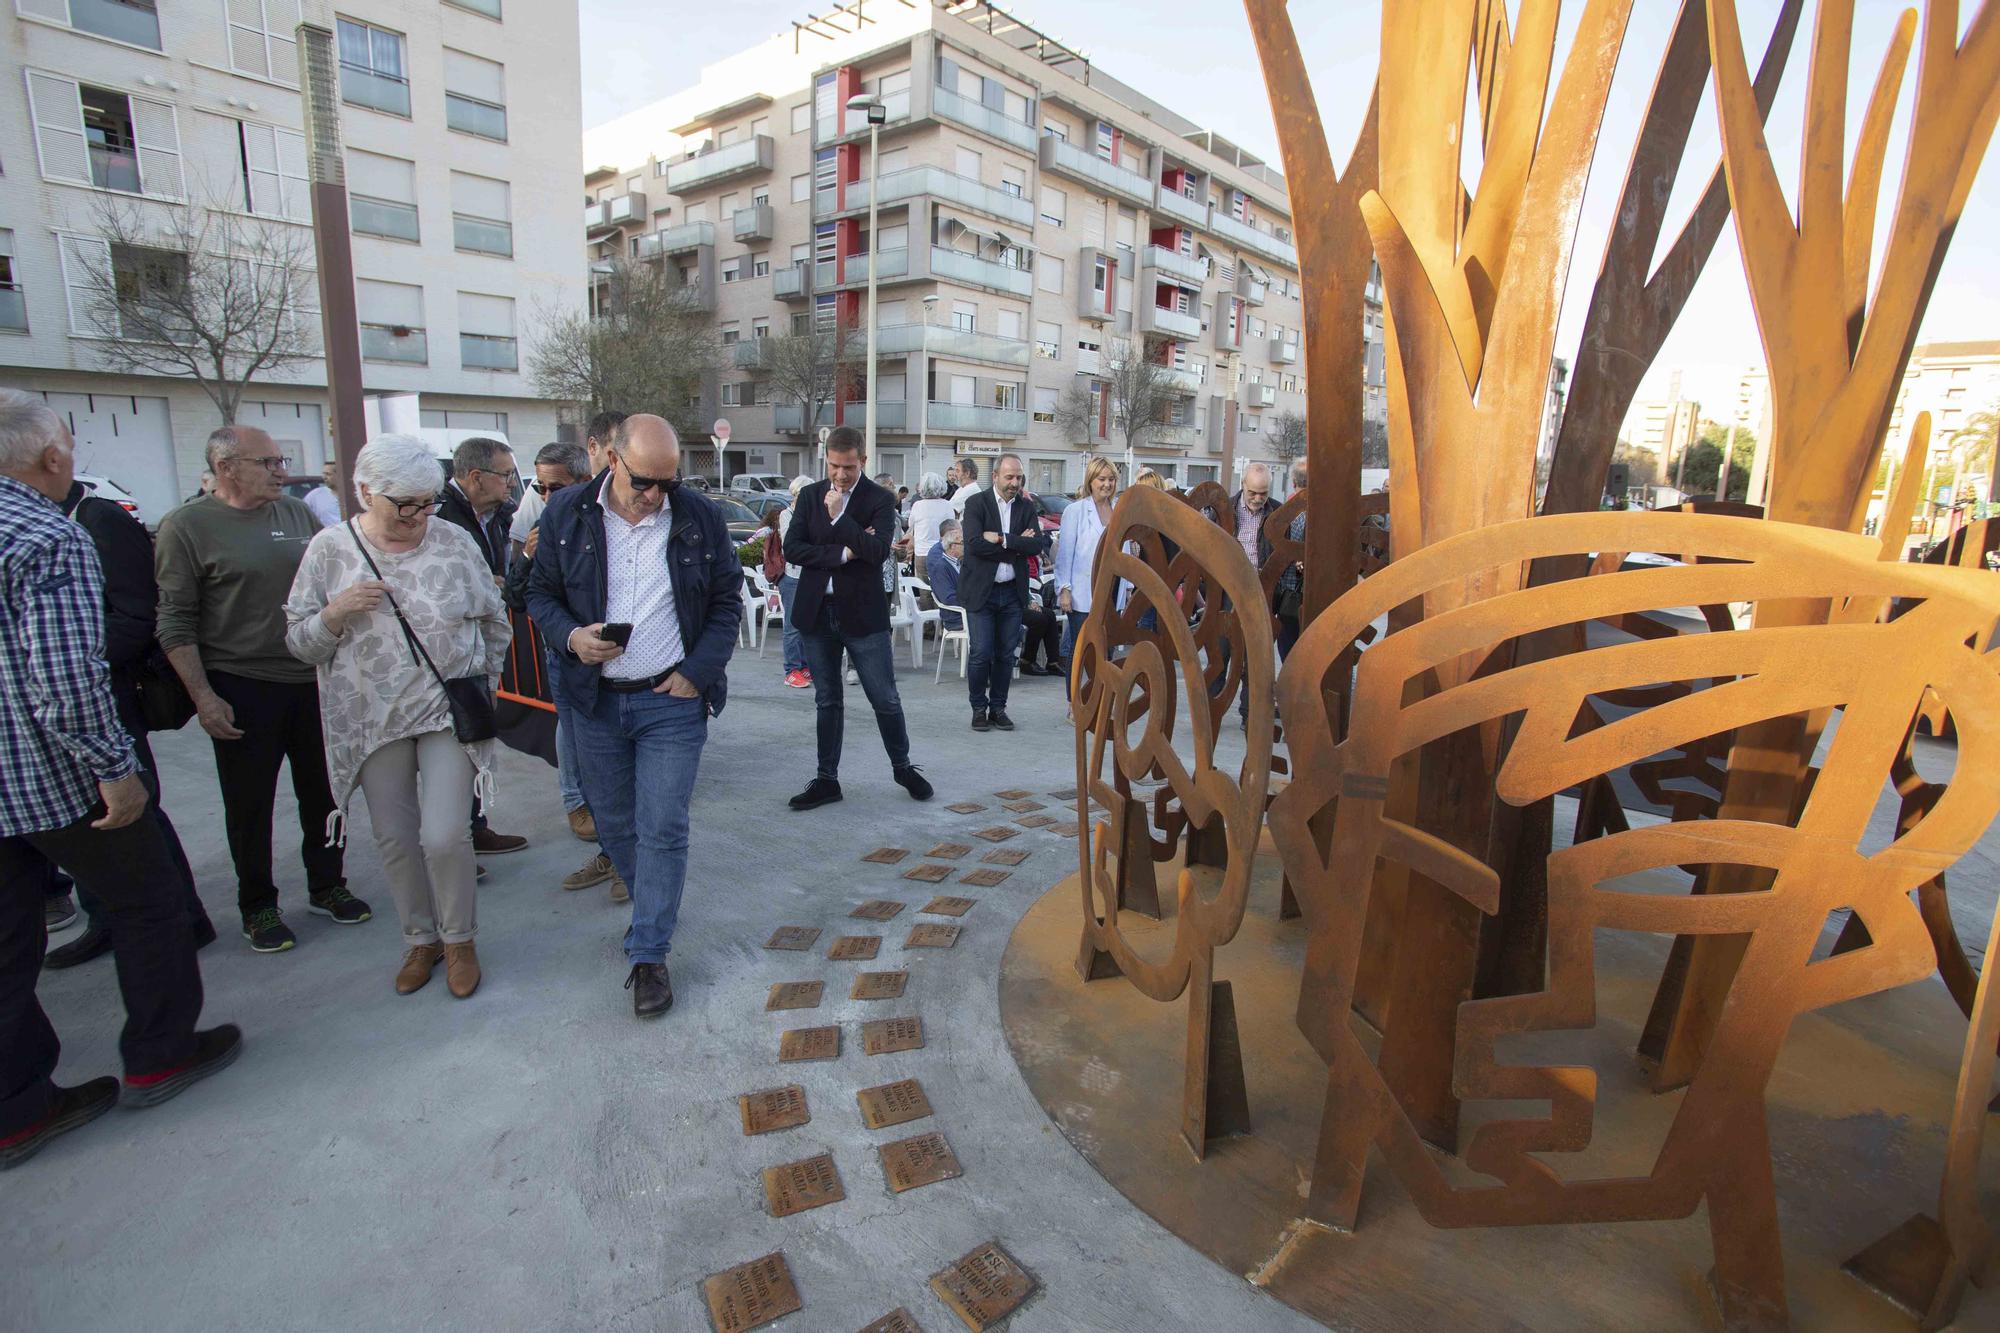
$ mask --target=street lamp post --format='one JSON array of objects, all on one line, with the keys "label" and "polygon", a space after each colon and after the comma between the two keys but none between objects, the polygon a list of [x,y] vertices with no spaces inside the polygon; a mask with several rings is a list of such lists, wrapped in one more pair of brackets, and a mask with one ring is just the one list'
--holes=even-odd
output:
[{"label": "street lamp post", "polygon": [[879,97],[862,93],[848,100],[847,110],[865,113],[869,125],[870,177],[867,248],[866,345],[864,445],[866,457],[876,457],[877,413],[876,401],[877,379],[877,270],[879,194],[879,129],[886,119],[886,106]]},{"label": "street lamp post", "polygon": [[[919,415],[919,453],[917,463],[917,483],[921,482],[927,471],[928,383],[928,334],[939,297],[935,292],[922,297],[923,321],[924,331],[919,348],[917,384]],[[906,400],[909,392],[906,385]]]}]

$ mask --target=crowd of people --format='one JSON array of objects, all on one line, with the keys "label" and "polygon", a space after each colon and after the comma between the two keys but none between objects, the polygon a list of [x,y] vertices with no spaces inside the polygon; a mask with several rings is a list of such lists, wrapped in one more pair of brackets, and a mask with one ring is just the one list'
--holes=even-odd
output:
[{"label": "crowd of people", "polygon": [[[297,805],[306,910],[343,926],[369,922],[373,908],[350,890],[343,863],[349,810],[361,798],[402,932],[394,990],[413,995],[441,968],[451,996],[472,997],[483,979],[476,947],[479,858],[520,850],[528,840],[486,824],[496,758],[494,693],[513,638],[510,608],[533,618],[554,702],[557,785],[570,831],[595,849],[562,889],[603,885],[630,914],[622,945],[635,1016],[658,1017],[674,1003],[667,964],[686,884],[692,792],[710,725],[723,714],[744,605],[742,560],[717,506],[681,479],[680,440],[662,417],[605,412],[590,420],[584,443],[542,447],[524,484],[508,445],[476,436],[458,445],[445,478],[427,442],[397,433],[370,440],[353,466],[351,518],[325,504],[334,476],[303,500],[284,495],[285,458],[263,430],[225,425],[209,437],[203,492],[165,517],[154,537],[120,506],[91,498],[74,478],[73,445],[61,420],[38,396],[0,389],[0,873],[11,886],[0,922],[0,1168],[119,1103],[155,1105],[232,1062],[243,1040],[234,1024],[199,1028],[203,994],[196,952],[217,938],[161,795],[148,733],[198,720],[213,749],[243,938],[260,954],[295,949],[273,871],[276,783],[287,766]],[[817,771],[789,805],[801,812],[839,801],[846,684],[858,684],[874,716],[893,781],[919,802],[934,794],[913,754],[893,666],[890,619],[904,569],[914,571],[948,629],[965,632],[971,729],[1009,731],[1014,674],[1068,674],[1069,646],[1092,610],[1092,571],[1117,492],[1117,469],[1096,458],[1052,538],[1016,455],[1000,455],[983,487],[976,459],[921,479],[913,496],[868,473],[862,434],[839,426],[825,442],[825,476],[793,481],[790,505],[772,515],[765,559],[784,603],[786,684],[815,691]],[[34,993],[38,972],[112,954],[127,1018],[120,1044],[125,1076],[56,1086],[57,1039]],[[1269,475],[1253,467],[1234,503],[1248,554],[1269,501]],[[51,910],[72,885],[89,923],[79,939],[45,956]]]}]

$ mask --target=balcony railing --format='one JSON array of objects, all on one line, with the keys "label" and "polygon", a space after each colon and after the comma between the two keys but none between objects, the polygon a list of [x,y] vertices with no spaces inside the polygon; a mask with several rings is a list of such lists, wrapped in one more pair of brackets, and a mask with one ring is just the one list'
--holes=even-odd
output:
[{"label": "balcony railing", "polygon": [[28,332],[28,323],[24,292],[18,283],[0,283],[0,331]]},{"label": "balcony railing", "polygon": [[504,143],[508,139],[506,107],[464,95],[447,91],[445,97],[446,118],[449,129]]},{"label": "balcony railing", "polygon": [[93,143],[89,149],[92,183],[98,188],[136,194],[141,192],[141,178],[138,158],[134,152],[122,151]]},{"label": "balcony railing", "polygon": [[512,371],[518,368],[517,341],[514,337],[460,333],[461,364],[465,369]]},{"label": "balcony railing", "polygon": [[1141,304],[1139,311],[1139,332],[1157,334],[1184,340],[1199,339],[1201,332],[1201,322],[1198,316],[1155,305]]},{"label": "balcony railing", "polygon": [[1023,340],[942,325],[900,324],[879,328],[877,334],[878,356],[905,356],[922,348],[933,354],[986,362],[1026,369],[1030,358],[1030,345]]},{"label": "balcony railing", "polygon": [[770,170],[774,159],[774,141],[768,134],[760,134],[738,143],[671,164],[666,172],[666,188],[672,193],[688,193],[724,180]]},{"label": "balcony railing", "polygon": [[933,87],[931,95],[934,114],[1000,140],[1027,152],[1036,151],[1036,133],[1030,125],[1012,119],[999,112],[942,87]]},{"label": "balcony railing", "polygon": [[1184,394],[1198,394],[1201,390],[1204,378],[1200,372],[1171,366],[1161,366],[1159,372],[1161,380],[1174,392]]},{"label": "balcony railing", "polygon": [[682,253],[715,244],[715,226],[711,221],[697,221],[663,229],[657,233],[660,253],[668,255]]},{"label": "balcony railing", "polygon": [[773,238],[775,230],[775,211],[769,204],[760,204],[734,211],[732,222],[732,235],[739,242],[769,241]]},{"label": "balcony railing", "polygon": [[960,282],[1019,297],[1030,297],[1034,289],[1033,274],[1029,271],[986,260],[934,245],[931,252],[931,270],[934,277]]},{"label": "balcony railing", "polygon": [[1025,435],[1028,430],[1028,413],[1025,409],[933,401],[928,404],[928,427],[931,432],[945,434],[998,435]]},{"label": "balcony railing", "polygon": [[426,331],[421,328],[362,323],[359,328],[362,355],[365,360],[421,365],[428,364]]},{"label": "balcony railing", "polygon": [[341,96],[343,101],[407,118],[410,114],[410,94],[407,80],[397,76],[382,74],[361,66],[342,63],[340,67]]},{"label": "balcony railing", "polygon": [[[909,251],[904,248],[881,251],[876,254],[876,272],[877,280],[907,276],[909,272]],[[847,257],[843,262],[843,281],[847,283],[865,283],[868,276],[868,255],[863,253]]]},{"label": "balcony railing", "polygon": [[768,368],[771,358],[770,339],[754,337],[747,339],[741,339],[731,345],[731,360],[734,367],[740,369],[759,369]]},{"label": "balcony railing", "polygon": [[[885,206],[914,198],[932,197],[948,201],[1026,227],[1033,226],[1034,210],[1027,200],[938,167],[923,166],[890,173],[881,178],[879,204]],[[847,185],[845,209],[867,208],[871,183],[864,179]]]},{"label": "balcony railing", "polygon": [[1141,266],[1172,279],[1177,279],[1199,286],[1208,278],[1208,264],[1206,260],[1182,255],[1157,245],[1149,245],[1141,252]]},{"label": "balcony railing", "polygon": [[1210,210],[1206,204],[1198,202],[1165,185],[1157,185],[1155,189],[1152,207],[1155,212],[1164,214],[1197,229],[1207,230],[1209,226]]},{"label": "balcony railing", "polygon": [[414,205],[350,195],[350,226],[353,233],[411,241],[420,240],[418,211]]},{"label": "balcony railing", "polygon": [[[877,430],[902,432],[916,429],[910,420],[907,401],[879,401],[875,403]],[[857,402],[849,404],[847,411],[849,423],[858,427],[863,425],[865,418],[865,404]]]},{"label": "balcony railing", "polygon": [[[777,403],[773,408],[773,429],[780,433],[799,435],[808,432],[807,414],[803,403]],[[822,404],[814,415],[809,428],[815,433],[820,427],[833,425],[833,409],[831,404]]]},{"label": "balcony railing", "polygon": [[600,201],[585,206],[583,213],[583,223],[587,233],[594,233],[602,231],[612,226],[609,215],[609,201]]},{"label": "balcony railing", "polygon": [[1208,228],[1213,235],[1231,242],[1243,249],[1294,269],[1298,266],[1297,252],[1294,246],[1222,212],[1213,212]]},{"label": "balcony railing", "polygon": [[153,5],[124,3],[120,0],[69,0],[70,25],[79,30],[158,51],[162,49],[157,11]]},{"label": "balcony railing", "polygon": [[1151,206],[1154,183],[1146,176],[1110,162],[1092,153],[1086,152],[1050,133],[1040,140],[1039,158],[1042,169],[1067,177],[1141,207]]},{"label": "balcony railing", "polygon": [[1276,393],[1276,386],[1269,384],[1246,384],[1243,389],[1242,404],[1246,409],[1258,410],[1275,407]]},{"label": "balcony railing", "polygon": [[1246,304],[1255,306],[1264,304],[1268,295],[1268,283],[1247,264],[1241,264],[1237,267],[1235,292]]},{"label": "balcony railing", "polygon": [[1200,441],[1201,433],[1197,427],[1191,424],[1162,423],[1153,426],[1148,433],[1146,442],[1156,447],[1191,448]]},{"label": "balcony railing", "polygon": [[1275,338],[1270,341],[1269,358],[1274,365],[1290,365],[1297,363],[1299,352],[1297,343]]},{"label": "balcony railing", "polygon": [[511,223],[454,214],[454,243],[457,250],[507,257],[513,256]]},{"label": "balcony railing", "polygon": [[808,298],[813,292],[812,265],[801,263],[774,270],[772,274],[773,298],[781,300],[800,300]]},{"label": "balcony railing", "polygon": [[629,192],[604,201],[606,219],[609,224],[619,225],[633,223],[643,223],[649,216],[647,196],[642,192]]}]

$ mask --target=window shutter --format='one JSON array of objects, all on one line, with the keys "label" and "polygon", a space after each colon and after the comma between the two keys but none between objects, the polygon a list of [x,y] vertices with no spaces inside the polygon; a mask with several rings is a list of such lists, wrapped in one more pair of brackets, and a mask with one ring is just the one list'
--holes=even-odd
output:
[{"label": "window shutter", "polygon": [[275,131],[278,170],[283,191],[282,216],[296,221],[307,222],[311,220],[310,184],[308,176],[308,157],[304,135],[293,131],[280,129]]},{"label": "window shutter", "polygon": [[242,128],[244,148],[250,174],[249,189],[250,212],[263,216],[281,216],[282,192],[277,166],[277,153],[274,129],[269,126],[245,123]]},{"label": "window shutter", "polygon": [[231,62],[234,69],[267,78],[271,75],[265,29],[265,16],[262,0],[227,0]]},{"label": "window shutter", "polygon": [[69,13],[67,0],[18,0],[18,10],[25,15],[43,19],[66,26],[69,26]]},{"label": "window shutter", "polygon": [[296,87],[299,75],[294,33],[301,20],[300,0],[264,0],[265,24],[269,44],[270,76],[277,81]]},{"label": "window shutter", "polygon": [[63,235],[59,239],[71,334],[86,336],[102,336],[113,331],[102,327],[100,316],[106,314],[101,305],[112,292],[112,268],[109,243],[101,239]]},{"label": "window shutter", "polygon": [[131,104],[137,142],[142,191],[150,196],[179,200],[185,195],[176,114],[172,105],[132,96]]},{"label": "window shutter", "polygon": [[92,181],[83,125],[78,85],[75,81],[29,71],[27,77],[42,173],[44,180],[66,181],[88,185]]},{"label": "window shutter", "polygon": [[450,178],[453,211],[458,214],[497,221],[511,221],[508,183],[490,178],[452,171]]},{"label": "window shutter", "polygon": [[446,90],[497,105],[504,105],[503,70],[499,63],[444,47],[443,64]]}]

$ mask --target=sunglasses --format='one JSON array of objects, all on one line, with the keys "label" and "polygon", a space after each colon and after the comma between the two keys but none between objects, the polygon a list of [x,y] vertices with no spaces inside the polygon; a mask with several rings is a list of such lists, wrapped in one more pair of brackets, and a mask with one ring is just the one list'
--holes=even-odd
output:
[{"label": "sunglasses", "polygon": [[677,477],[669,478],[653,478],[640,476],[632,472],[625,460],[615,454],[630,486],[634,491],[643,492],[661,488],[667,495],[675,494],[681,485],[681,479]]},{"label": "sunglasses", "polygon": [[565,484],[552,484],[536,479],[526,482],[527,487],[539,495],[545,496],[563,488]]}]

